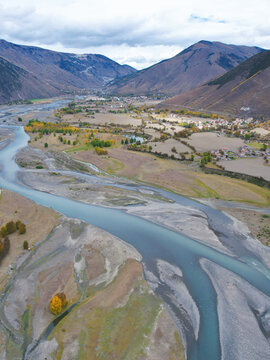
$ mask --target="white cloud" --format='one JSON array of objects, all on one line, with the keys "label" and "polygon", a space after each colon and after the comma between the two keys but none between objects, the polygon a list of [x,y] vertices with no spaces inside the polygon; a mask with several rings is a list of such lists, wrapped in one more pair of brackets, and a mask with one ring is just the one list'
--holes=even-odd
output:
[{"label": "white cloud", "polygon": [[8,5],[6,1],[0,0],[0,37],[13,42],[42,46],[55,50],[70,51],[80,53],[90,52],[101,53],[112,58],[121,63],[128,63],[138,68],[142,68],[160,60],[174,55],[187,46],[202,39],[209,40],[217,40],[229,43],[263,46],[261,47],[270,48],[270,26],[266,16],[270,13],[270,5],[269,0],[261,0],[258,6],[251,0],[229,0],[225,1],[213,0],[188,0],[168,0],[161,2],[150,0],[137,0],[132,7],[130,2],[119,0],[101,0],[97,1],[89,0],[25,0],[9,0]]}]

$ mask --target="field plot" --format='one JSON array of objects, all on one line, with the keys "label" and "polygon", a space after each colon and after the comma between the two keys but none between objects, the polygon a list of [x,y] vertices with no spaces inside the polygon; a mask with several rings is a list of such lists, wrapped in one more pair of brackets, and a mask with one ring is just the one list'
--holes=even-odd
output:
[{"label": "field plot", "polygon": [[211,150],[221,149],[225,149],[225,148],[234,152],[237,152],[239,148],[245,144],[243,140],[238,138],[231,138],[223,136],[218,136],[218,134],[216,133],[207,132],[205,133],[198,133],[192,134],[189,140],[186,140],[190,143],[189,144],[195,147],[197,151],[201,152],[205,152]]},{"label": "field plot", "polygon": [[270,134],[270,131],[267,130],[263,128],[256,128],[252,130],[252,132],[256,132],[255,133],[260,135],[263,136]]},{"label": "field plot", "polygon": [[244,159],[240,159],[229,161],[220,161],[219,164],[223,166],[226,170],[231,171],[233,171],[241,173],[259,177],[263,177],[265,180],[269,180],[270,182],[270,165],[265,164],[265,162],[263,158],[246,158]]},{"label": "field plot", "polygon": [[[149,142],[148,145],[151,146],[152,146],[152,151],[155,152],[159,152],[167,154],[170,156],[173,155],[177,158],[180,158],[179,152],[180,153],[190,152],[191,150],[190,148],[178,141],[174,139],[169,139],[163,142]],[[176,152],[171,150],[175,148]]]},{"label": "field plot", "polygon": [[97,125],[102,125],[114,123],[116,125],[121,125],[140,126],[142,122],[142,120],[138,118],[133,117],[128,114],[124,114],[102,113],[96,113],[95,115],[91,116],[86,116],[83,114],[78,113],[80,114],[65,115],[63,116],[63,120],[64,122],[68,122],[72,121],[73,122],[86,122],[90,124]]}]

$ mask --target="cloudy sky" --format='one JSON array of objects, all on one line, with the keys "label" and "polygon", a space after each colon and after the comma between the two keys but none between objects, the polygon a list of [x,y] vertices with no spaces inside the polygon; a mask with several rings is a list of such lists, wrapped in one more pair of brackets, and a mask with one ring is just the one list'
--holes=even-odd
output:
[{"label": "cloudy sky", "polygon": [[186,47],[200,40],[217,40],[228,43],[260,46],[266,48],[270,48],[270,0],[228,0],[224,1],[216,0],[137,0],[133,2],[117,0],[10,0],[0,0],[0,38],[20,44],[41,46],[53,50],[80,53],[98,53],[106,55],[122,64],[126,63],[140,69],[176,54]]}]

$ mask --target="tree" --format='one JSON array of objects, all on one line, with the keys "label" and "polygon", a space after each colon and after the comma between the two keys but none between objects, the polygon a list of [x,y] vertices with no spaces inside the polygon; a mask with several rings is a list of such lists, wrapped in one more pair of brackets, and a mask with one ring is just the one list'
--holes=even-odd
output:
[{"label": "tree", "polygon": [[65,307],[67,304],[66,296],[64,292],[60,292],[62,293],[57,293],[56,296],[58,296],[62,303],[62,307]]},{"label": "tree", "polygon": [[54,296],[51,300],[50,304],[50,308],[51,312],[55,315],[59,315],[57,314],[61,313],[62,309],[62,303],[61,299],[57,296]]},{"label": "tree", "polygon": [[22,120],[22,118],[20,117],[18,117],[18,121],[21,122]]},{"label": "tree", "polygon": [[7,223],[6,226],[7,234],[11,234],[15,232],[17,230],[16,223],[13,221],[11,221]]},{"label": "tree", "polygon": [[8,254],[10,247],[10,241],[8,237],[6,236],[4,239],[4,248],[3,255],[4,255]]},{"label": "tree", "polygon": [[63,291],[62,293],[57,293],[51,300],[50,305],[50,309],[52,313],[56,315],[60,314],[62,310],[67,304],[66,296]]},{"label": "tree", "polygon": [[23,244],[23,248],[24,250],[28,250],[29,246],[27,241],[25,240]]},{"label": "tree", "polygon": [[24,234],[26,231],[26,227],[24,223],[20,223],[18,229],[19,234]]},{"label": "tree", "polygon": [[4,224],[1,228],[0,232],[3,237],[8,235],[8,233],[5,225]]},{"label": "tree", "polygon": [[2,254],[4,249],[4,245],[2,241],[0,239],[0,256]]}]

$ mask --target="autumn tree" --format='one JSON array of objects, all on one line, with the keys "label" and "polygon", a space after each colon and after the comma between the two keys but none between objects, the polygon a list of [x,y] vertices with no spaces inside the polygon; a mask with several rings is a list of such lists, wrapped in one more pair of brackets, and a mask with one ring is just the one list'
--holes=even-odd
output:
[{"label": "autumn tree", "polygon": [[57,314],[61,313],[62,309],[62,303],[61,299],[57,296],[54,296],[51,300],[50,304],[50,308],[51,312],[55,315],[59,315]]},{"label": "autumn tree", "polygon": [[50,308],[51,312],[55,315],[57,315],[61,313],[63,308],[67,305],[66,294],[65,296],[64,292],[60,292],[62,293],[57,293],[51,300],[50,304]]}]

